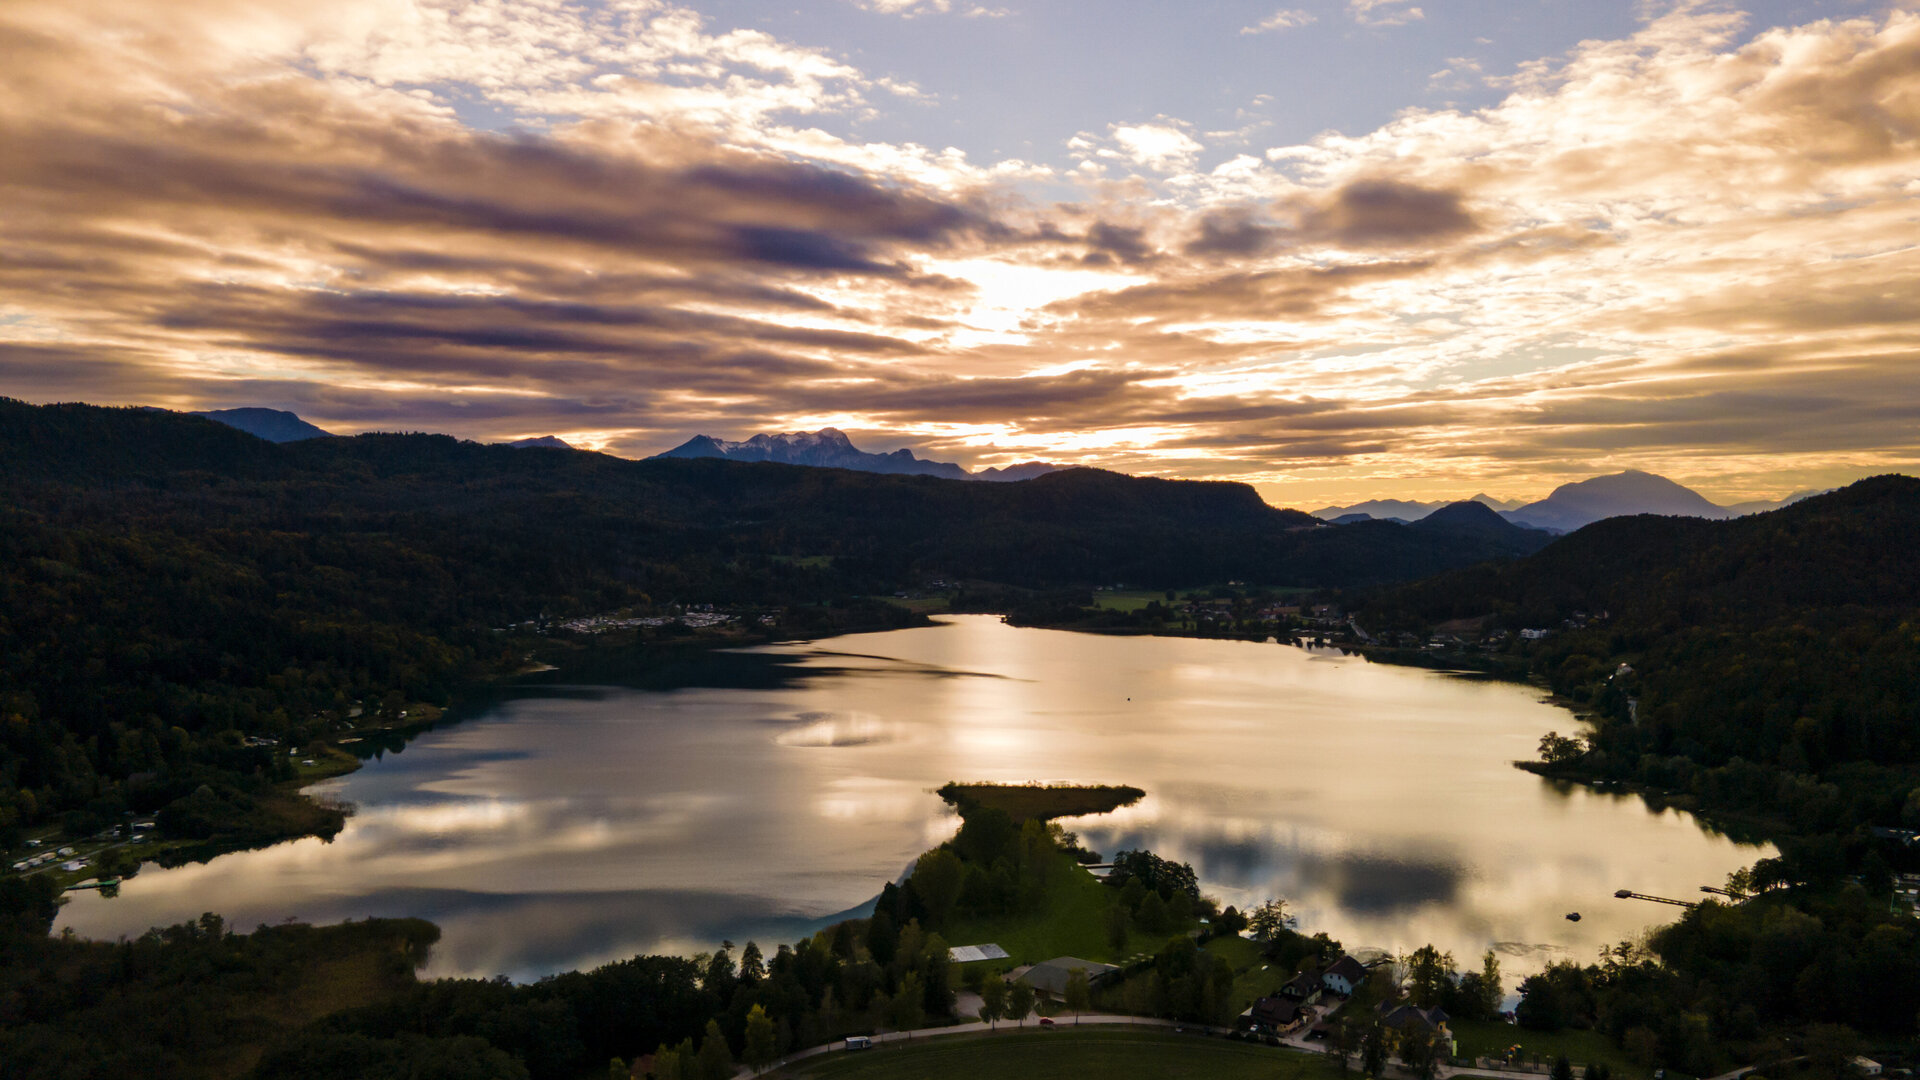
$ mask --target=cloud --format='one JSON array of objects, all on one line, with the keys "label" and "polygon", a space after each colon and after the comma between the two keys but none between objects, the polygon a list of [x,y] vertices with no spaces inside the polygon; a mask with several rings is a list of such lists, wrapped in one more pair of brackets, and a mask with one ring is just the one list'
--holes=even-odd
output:
[{"label": "cloud", "polygon": [[1312,24],[1317,21],[1317,17],[1302,9],[1281,9],[1257,23],[1244,27],[1238,32],[1242,35],[1252,35],[1275,31],[1297,28]]},{"label": "cloud", "polygon": [[1398,26],[1425,19],[1425,14],[1422,8],[1410,4],[1409,0],[1348,0],[1347,6],[1350,17],[1359,25],[1387,27]]},{"label": "cloud", "polygon": [[[1912,243],[1920,167],[1920,16],[1906,12],[1744,33],[1735,13],[1691,7],[1500,77],[1504,99],[1477,109],[1409,109],[1374,131],[1332,134],[1201,168],[1214,139],[1163,115],[1074,137],[1075,180],[1023,161],[977,166],[957,151],[832,136],[814,119],[911,99],[841,57],[757,32],[720,32],[670,2],[505,4],[479,0],[351,0],[327,6],[260,0],[19,0],[0,10],[0,379],[15,396],[193,407],[277,405],[339,430],[425,426],[482,438],[550,431],[625,453],[656,452],[699,430],[736,435],[834,424],[973,464],[1040,456],[1165,475],[1243,478],[1300,501],[1380,495],[1539,493],[1569,472],[1648,467],[1732,499],[1920,464],[1919,248]],[[1371,4],[1355,17],[1411,18],[1408,5]],[[482,105],[509,120],[492,128],[463,120]]]},{"label": "cloud", "polygon": [[1190,167],[1203,149],[1202,145],[1177,126],[1165,122],[1130,125],[1116,125],[1112,130],[1112,137],[1121,155],[1140,166],[1162,172]]}]

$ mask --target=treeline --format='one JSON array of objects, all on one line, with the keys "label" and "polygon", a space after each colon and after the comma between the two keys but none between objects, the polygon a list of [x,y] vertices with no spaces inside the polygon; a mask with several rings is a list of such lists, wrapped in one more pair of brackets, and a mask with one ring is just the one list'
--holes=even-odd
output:
[{"label": "treeline", "polygon": [[1519,1020],[1536,1028],[1591,1027],[1607,1035],[1641,1064],[1709,1074],[1721,1065],[1803,1055],[1836,1077],[1859,1038],[1903,1040],[1911,1035],[1920,1000],[1920,926],[1892,894],[1893,873],[1920,869],[1920,854],[1899,830],[1920,828],[1920,551],[1910,542],[1920,524],[1920,480],[1886,475],[1770,513],[1724,522],[1638,516],[1597,522],[1523,561],[1456,572],[1369,598],[1361,618],[1370,630],[1427,630],[1447,620],[1480,620],[1503,651],[1593,718],[1587,734],[1543,737],[1536,772],[1569,779],[1625,781],[1659,803],[1747,820],[1775,838],[1780,850],[1730,881],[1734,903],[1708,901],[1645,940],[1608,949],[1596,964],[1561,963],[1523,984]]},{"label": "treeline", "polygon": [[1920,827],[1920,550],[1910,540],[1920,528],[1920,480],[1886,475],[1770,513],[1723,522],[1649,516],[1596,522],[1524,561],[1459,571],[1373,596],[1360,617],[1371,630],[1426,629],[1448,619],[1484,619],[1492,630],[1546,630],[1544,639],[1509,644],[1555,692],[1590,711],[1597,724],[1590,738],[1548,764],[1554,774],[1635,782],[1710,809],[1750,814],[1790,831],[1841,837],[1874,825]]},{"label": "treeline", "polygon": [[[27,1080],[135,1076],[165,1080],[244,1070],[249,1056],[315,1015],[316,1002],[335,994],[368,1001],[396,998],[415,984],[412,973],[440,932],[424,920],[384,919],[320,928],[297,924],[260,928],[249,934],[233,934],[217,916],[150,931],[131,941],[103,943],[47,938],[51,901],[10,926],[0,945],[0,1054],[6,1076]],[[46,889],[44,878],[0,882],[0,889]]]},{"label": "treeline", "polygon": [[[285,780],[286,761],[244,751],[249,737],[298,746],[337,727],[356,709],[388,718],[413,701],[443,706],[466,681],[514,665],[526,645],[496,629],[544,618],[711,603],[774,612],[777,633],[804,634],[917,623],[919,617],[870,599],[935,578],[988,580],[1039,590],[1123,580],[1170,586],[1233,578],[1265,583],[1343,584],[1402,579],[1483,558],[1491,548],[1457,537],[1330,529],[1301,513],[1268,508],[1247,485],[1166,481],[1075,469],[1009,485],[709,460],[626,461],[592,453],[474,445],[439,435],[370,435],[276,445],[199,417],[134,409],[29,405],[0,398],[0,847],[51,821],[81,834],[130,810],[151,811],[182,797],[179,775],[196,767],[228,774],[212,791],[229,804],[245,778]],[[288,826],[283,814],[264,813],[232,829],[235,841]]]},{"label": "treeline", "polygon": [[1597,964],[1559,963],[1521,983],[1518,1022],[1537,1029],[1591,1028],[1607,1035],[1641,1066],[1663,1065],[1697,1075],[1713,1074],[1727,1065],[1812,1056],[1823,1075],[1847,1075],[1843,1063],[1866,1042],[1903,1044],[1911,1038],[1920,1004],[1920,938],[1912,918],[1895,914],[1857,885],[1827,894],[1773,893],[1738,903],[1706,902],[1644,939],[1603,950]]}]

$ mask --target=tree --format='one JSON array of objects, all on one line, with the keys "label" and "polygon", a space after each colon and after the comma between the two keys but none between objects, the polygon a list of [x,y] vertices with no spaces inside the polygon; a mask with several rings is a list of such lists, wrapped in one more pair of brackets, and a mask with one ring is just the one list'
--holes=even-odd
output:
[{"label": "tree", "polygon": [[1540,738],[1539,747],[1540,760],[1550,766],[1560,766],[1570,764],[1584,756],[1586,749],[1578,739],[1562,736],[1555,732],[1550,732]]},{"label": "tree", "polygon": [[1236,936],[1248,928],[1250,919],[1234,907],[1229,906],[1211,921],[1211,925],[1215,934],[1221,936]]},{"label": "tree", "polygon": [[1117,903],[1109,906],[1104,916],[1108,943],[1116,956],[1120,955],[1126,947],[1129,928],[1129,915],[1124,904]]},{"label": "tree", "polygon": [[729,1080],[735,1070],[735,1063],[730,1049],[717,1021],[709,1019],[696,1057],[697,1069],[701,1080]]},{"label": "tree", "polygon": [[929,928],[943,927],[960,894],[966,868],[953,852],[945,848],[936,848],[922,855],[916,862],[914,870],[908,881],[908,886],[927,909]]},{"label": "tree", "polygon": [[1165,933],[1168,927],[1169,917],[1166,905],[1158,893],[1149,892],[1141,903],[1136,915],[1138,923],[1144,931],[1154,934]]},{"label": "tree", "polygon": [[1491,1019],[1499,1014],[1504,997],[1504,989],[1501,982],[1500,965],[1496,954],[1492,949],[1488,949],[1483,956],[1479,991],[1482,996],[1479,1003],[1483,1013],[1483,1019]]},{"label": "tree", "polygon": [[1016,1019],[1023,1028],[1024,1021],[1033,1011],[1035,1004],[1035,993],[1031,985],[1023,981],[1016,981],[1009,986],[1006,1017]]},{"label": "tree", "polygon": [[1412,1004],[1424,1010],[1443,1004],[1444,996],[1452,988],[1455,967],[1451,953],[1442,953],[1430,944],[1421,947],[1405,958],[1407,990]]},{"label": "tree", "polygon": [[1075,969],[1069,974],[1065,987],[1063,997],[1065,1005],[1076,1013],[1076,1027],[1079,1022],[1079,1015],[1090,1006],[1090,985],[1085,969]]},{"label": "tree", "polygon": [[909,1031],[919,1028],[925,1023],[924,987],[918,974],[910,972],[902,978],[899,990],[892,1002],[892,1022],[896,1030]]},{"label": "tree", "polygon": [[666,1046],[663,1042],[655,1052],[652,1073],[654,1080],[690,1080],[686,1075],[686,1065],[678,1048]]},{"label": "tree", "polygon": [[1565,1054],[1555,1057],[1550,1070],[1550,1080],[1574,1080],[1572,1064]]},{"label": "tree", "polygon": [[1838,1080],[1853,1075],[1851,1060],[1859,1051],[1859,1036],[1851,1027],[1833,1024],[1812,1024],[1806,1030],[1802,1045],[1809,1069],[1817,1076]]},{"label": "tree", "polygon": [[1356,1042],[1353,1024],[1347,1018],[1339,1018],[1331,1025],[1326,1044],[1326,1052],[1333,1057],[1338,1070],[1344,1075],[1350,1067],[1350,1056],[1355,1048]]},{"label": "tree", "polygon": [[1361,1062],[1363,1071],[1370,1076],[1379,1076],[1388,1060],[1388,1047],[1384,1028],[1379,1023],[1375,1022],[1367,1025],[1360,1039]]},{"label": "tree", "polygon": [[755,1003],[748,1012],[745,1025],[745,1058],[748,1065],[756,1072],[765,1068],[775,1057],[774,1025],[762,1005]]},{"label": "tree", "polygon": [[740,981],[750,984],[757,983],[767,977],[767,971],[761,951],[755,942],[749,940],[742,953],[740,963]]},{"label": "tree", "polygon": [[979,1011],[980,1018],[988,1022],[991,1030],[997,1030],[997,1021],[1006,1011],[1008,996],[1008,987],[1005,981],[997,976],[991,976],[985,980],[981,988],[982,1005]]},{"label": "tree", "polygon": [[1420,1080],[1432,1080],[1437,1072],[1440,1057],[1437,1036],[1433,1033],[1422,1031],[1411,1031],[1404,1034],[1399,1055],[1404,1066]]},{"label": "tree", "polygon": [[610,1059],[608,1067],[608,1074],[609,1080],[629,1080],[631,1074],[627,1063],[621,1057],[615,1056]]},{"label": "tree", "polygon": [[1272,898],[1264,902],[1247,917],[1247,926],[1258,941],[1269,942],[1279,937],[1282,932],[1296,926],[1297,918],[1287,912],[1287,901],[1281,898]]}]

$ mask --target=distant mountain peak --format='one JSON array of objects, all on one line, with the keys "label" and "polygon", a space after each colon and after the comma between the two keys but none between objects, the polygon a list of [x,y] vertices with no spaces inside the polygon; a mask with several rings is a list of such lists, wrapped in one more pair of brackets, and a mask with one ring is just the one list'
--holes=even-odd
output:
[{"label": "distant mountain peak", "polygon": [[534,448],[575,449],[570,444],[554,435],[547,435],[538,437],[531,437],[510,441],[506,445],[518,448]]},{"label": "distant mountain peak", "polygon": [[869,453],[858,450],[844,431],[829,427],[810,432],[804,431],[756,434],[743,441],[728,441],[701,434],[655,457],[662,458],[721,458],[740,461],[765,461],[807,466],[840,468],[888,474],[928,475],[952,479],[1017,481],[1057,470],[1057,466],[1037,461],[972,474],[958,464],[919,459],[906,447],[889,453]]},{"label": "distant mountain peak", "polygon": [[1669,479],[1640,470],[1630,469],[1561,485],[1545,498],[1510,511],[1504,516],[1518,524],[1569,532],[1601,519],[1638,514],[1696,517],[1717,520],[1733,516],[1726,508],[1714,504],[1696,492]]},{"label": "distant mountain peak", "polygon": [[200,411],[188,414],[203,417],[276,443],[283,443],[323,437],[332,437],[332,433],[324,430],[302,419],[293,412],[259,407],[243,407],[231,409]]}]

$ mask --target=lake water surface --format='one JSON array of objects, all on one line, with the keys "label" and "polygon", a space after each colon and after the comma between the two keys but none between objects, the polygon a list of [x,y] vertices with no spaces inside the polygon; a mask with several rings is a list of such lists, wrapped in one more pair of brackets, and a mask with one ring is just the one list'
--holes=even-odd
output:
[{"label": "lake water surface", "polygon": [[291,918],[320,922],[375,915],[422,915],[443,927],[428,974],[532,977],[652,951],[691,952],[757,937],[764,949],[869,904],[881,885],[958,826],[932,790],[947,780],[1128,782],[1150,793],[1133,808],[1067,823],[1102,854],[1143,846],[1195,866],[1206,892],[1237,906],[1285,896],[1307,931],[1325,930],[1349,946],[1404,951],[1432,941],[1467,964],[1494,945],[1510,978],[1561,956],[1590,961],[1596,948],[1669,918],[1674,909],[1612,898],[1616,889],[1687,898],[1772,849],[1737,844],[1676,811],[1651,812],[1639,798],[1563,788],[1513,768],[1549,729],[1572,730],[1572,718],[1526,687],[1427,672],[1275,644],[1093,635],[1007,627],[991,616],[947,617],[937,626],[661,661],[606,655],[517,683],[454,723],[319,789],[360,807],[335,841],[304,840],[165,871],[149,866],[113,899],[79,894],[57,924],[106,939],[217,910],[241,927]]}]

